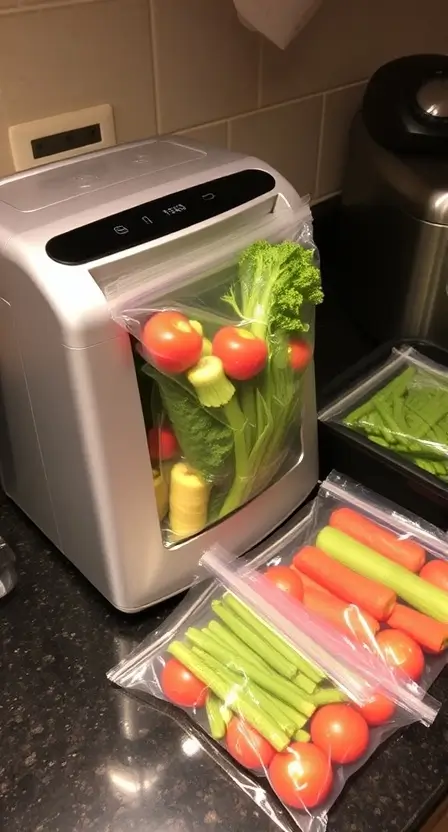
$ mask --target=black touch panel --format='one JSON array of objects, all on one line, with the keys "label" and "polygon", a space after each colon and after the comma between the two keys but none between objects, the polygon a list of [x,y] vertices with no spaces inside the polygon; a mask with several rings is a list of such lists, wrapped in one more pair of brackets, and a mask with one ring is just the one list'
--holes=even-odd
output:
[{"label": "black touch panel", "polygon": [[251,169],[242,171],[195,186],[143,204],[77,228],[51,239],[46,246],[47,255],[55,261],[67,265],[80,265],[114,254],[179,231],[231,210],[273,190],[275,181],[272,175],[264,171]]}]

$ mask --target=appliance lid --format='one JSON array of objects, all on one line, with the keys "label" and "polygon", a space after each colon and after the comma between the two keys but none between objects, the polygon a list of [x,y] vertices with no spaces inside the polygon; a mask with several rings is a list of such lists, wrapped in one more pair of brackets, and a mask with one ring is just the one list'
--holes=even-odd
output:
[{"label": "appliance lid", "polygon": [[118,146],[106,151],[101,151],[28,171],[5,179],[0,182],[0,201],[21,212],[33,212],[124,182],[139,178],[206,157],[208,151],[183,144],[180,136],[178,141],[171,139],[162,140],[156,139],[137,143],[127,147]]},{"label": "appliance lid", "polygon": [[362,107],[364,121],[369,133],[375,141],[383,147],[398,154],[407,153],[448,158],[448,55],[421,54],[403,57],[392,61],[379,68],[370,79],[365,92]]}]

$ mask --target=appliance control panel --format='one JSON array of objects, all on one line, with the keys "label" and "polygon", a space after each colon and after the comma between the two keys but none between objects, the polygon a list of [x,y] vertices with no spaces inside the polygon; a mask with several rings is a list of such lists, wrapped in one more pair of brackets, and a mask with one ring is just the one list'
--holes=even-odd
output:
[{"label": "appliance control panel", "polygon": [[275,178],[263,170],[248,169],[170,194],[74,229],[52,238],[46,245],[46,253],[52,260],[67,265],[82,265],[180,231],[232,210],[273,190],[275,186]]}]

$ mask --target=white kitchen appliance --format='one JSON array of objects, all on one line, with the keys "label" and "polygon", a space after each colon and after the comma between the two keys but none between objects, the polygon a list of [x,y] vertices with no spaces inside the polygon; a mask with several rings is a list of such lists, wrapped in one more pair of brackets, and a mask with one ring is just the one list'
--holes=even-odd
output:
[{"label": "white kitchen appliance", "polygon": [[[114,606],[124,611],[137,611],[189,586],[202,551],[216,541],[241,554],[271,533],[305,500],[318,478],[313,364],[304,374],[301,415],[295,432],[296,456],[274,481],[238,510],[194,536],[165,544],[162,534],[132,340],[110,313],[120,292],[147,291],[158,297],[182,284],[178,258],[192,266],[207,285],[232,262],[232,240],[252,242],[268,227],[272,240],[281,239],[282,229],[303,204],[294,189],[272,168],[256,159],[205,147],[180,137],[125,145],[21,173],[0,181],[0,282],[1,474],[4,490],[64,554]],[[195,259],[198,249],[215,252],[216,268]]]}]

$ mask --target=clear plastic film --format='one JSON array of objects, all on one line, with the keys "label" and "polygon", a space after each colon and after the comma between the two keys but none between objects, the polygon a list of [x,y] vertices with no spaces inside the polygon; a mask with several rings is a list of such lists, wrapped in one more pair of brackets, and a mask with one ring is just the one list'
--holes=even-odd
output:
[{"label": "clear plastic film", "polygon": [[337,421],[387,451],[398,455],[404,460],[417,466],[428,474],[448,483],[448,368],[438,365],[410,346],[392,350],[392,355],[388,363],[320,414],[322,421]]},{"label": "clear plastic film", "polygon": [[[430,582],[444,577],[425,575],[421,570],[447,566],[448,545],[441,532],[335,472],[321,486],[315,500],[288,526],[275,534],[251,554],[237,560],[216,550],[204,554],[198,583],[162,628],[108,674],[111,680],[125,688],[158,697],[181,707],[245,771],[239,785],[273,818],[275,813],[274,793],[303,832],[323,832],[329,811],[348,779],[392,732],[418,720],[430,726],[439,706],[426,692],[446,662],[448,639],[448,592]],[[203,581],[206,568],[213,573],[214,581]]]},{"label": "clear plastic film", "polygon": [[304,202],[297,211],[279,211],[243,226],[217,241],[185,244],[184,249],[134,274],[119,275],[106,289],[112,315],[131,335],[164,543],[169,546],[194,535],[227,516],[263,490],[300,460],[304,373],[312,362],[314,339],[314,306],[322,300],[318,257],[313,243],[309,208]]},{"label": "clear plastic film", "polygon": [[0,599],[10,593],[17,583],[17,574],[15,566],[15,557],[13,551],[0,536]]},{"label": "clear plastic film", "polygon": [[427,725],[432,724],[438,712],[438,705],[428,697],[425,703],[425,692],[397,668],[393,668],[383,661],[380,652],[376,648],[372,630],[362,611],[355,604],[353,609],[347,608],[347,625],[354,631],[359,623],[359,632],[365,631],[365,640],[361,641],[358,634],[353,638],[341,639],[340,632],[320,615],[289,596],[258,571],[250,572],[243,566],[238,569],[229,554],[217,548],[203,556],[200,563],[237,599],[238,607],[242,602],[262,622],[266,623],[307,661],[318,667],[321,672],[358,705],[366,705],[376,691],[389,696],[391,700],[409,712],[411,716]]}]

